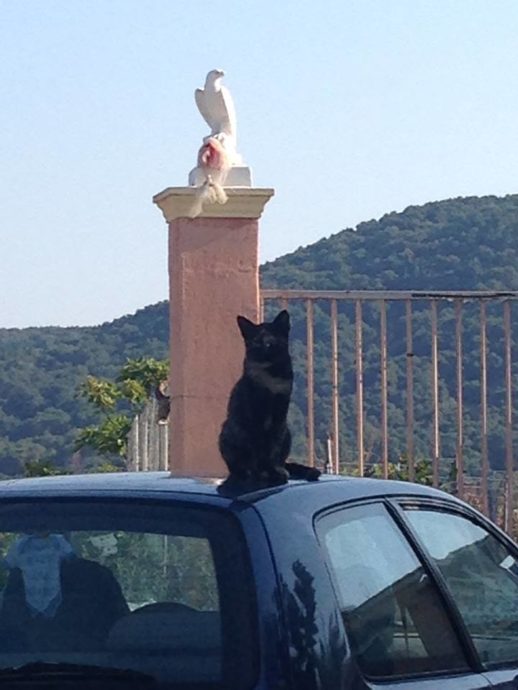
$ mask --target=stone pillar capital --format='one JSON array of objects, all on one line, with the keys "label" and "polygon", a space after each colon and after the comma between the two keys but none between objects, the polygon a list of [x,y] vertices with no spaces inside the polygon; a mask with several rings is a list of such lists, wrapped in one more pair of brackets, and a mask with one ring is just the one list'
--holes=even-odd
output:
[{"label": "stone pillar capital", "polygon": [[[225,187],[228,198],[226,204],[212,204],[204,206],[203,211],[197,218],[228,218],[259,219],[267,202],[274,194],[274,190],[270,188]],[[190,218],[190,211],[193,207],[196,193],[196,187],[170,187],[155,195],[152,200],[161,210],[167,223],[182,218]]]}]

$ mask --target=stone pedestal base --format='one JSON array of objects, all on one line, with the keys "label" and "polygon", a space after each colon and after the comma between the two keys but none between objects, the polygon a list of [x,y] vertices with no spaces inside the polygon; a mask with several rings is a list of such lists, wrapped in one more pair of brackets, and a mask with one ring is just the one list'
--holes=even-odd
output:
[{"label": "stone pedestal base", "polygon": [[195,193],[192,188],[171,188],[156,196],[154,200],[163,212],[169,226],[170,324],[170,391],[171,397],[169,467],[174,476],[226,476],[227,470],[218,450],[218,436],[225,416],[230,391],[241,374],[244,351],[243,343],[236,322],[236,315],[242,314],[253,320],[259,320],[258,221],[265,204],[274,192],[268,189],[226,189],[229,199],[226,204],[210,206],[198,218],[186,218]]}]

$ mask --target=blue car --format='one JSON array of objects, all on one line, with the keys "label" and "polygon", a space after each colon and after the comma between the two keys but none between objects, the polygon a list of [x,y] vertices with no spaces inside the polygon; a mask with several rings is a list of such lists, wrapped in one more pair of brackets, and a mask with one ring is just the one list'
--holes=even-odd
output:
[{"label": "blue car", "polygon": [[149,688],[183,690],[367,690],[465,690],[518,687],[518,578],[517,547],[503,532],[465,504],[437,490],[413,484],[371,479],[324,477],[315,482],[292,481],[281,487],[246,489],[222,480],[172,478],[169,474],[152,472],[53,477],[0,482],[0,688]]}]

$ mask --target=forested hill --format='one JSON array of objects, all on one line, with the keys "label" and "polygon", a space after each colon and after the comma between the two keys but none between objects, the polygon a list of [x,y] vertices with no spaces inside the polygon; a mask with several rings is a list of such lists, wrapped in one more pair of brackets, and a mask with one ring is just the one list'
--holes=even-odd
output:
[{"label": "forested hill", "polygon": [[[261,283],[266,287],[321,289],[390,289],[445,290],[475,289],[518,290],[518,195],[503,197],[464,198],[431,203],[360,224],[355,230],[345,230],[263,266]],[[87,374],[113,377],[125,359],[142,356],[165,357],[167,352],[167,304],[162,302],[98,327],[0,329],[0,474],[20,473],[23,462],[47,458],[60,465],[69,463],[76,429],[93,421],[92,414],[77,394],[77,387]],[[294,400],[296,433],[302,435],[304,403],[299,391],[299,399]],[[301,350],[294,341],[295,356]],[[325,347],[320,356],[328,357]]]},{"label": "forested hill", "polygon": [[518,290],[518,195],[511,195],[501,198],[492,196],[454,199],[409,207],[404,212],[387,214],[377,221],[373,220],[359,224],[356,229],[347,229],[307,247],[298,250],[264,266],[262,273],[264,287],[323,289],[499,290]]}]

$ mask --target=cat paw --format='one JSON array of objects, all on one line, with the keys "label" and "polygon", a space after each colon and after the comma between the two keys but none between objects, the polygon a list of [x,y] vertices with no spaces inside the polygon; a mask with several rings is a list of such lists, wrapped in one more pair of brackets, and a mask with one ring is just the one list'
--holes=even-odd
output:
[{"label": "cat paw", "polygon": [[321,472],[317,468],[309,466],[296,463],[288,462],[286,464],[286,468],[289,475],[291,479],[301,479],[307,481],[316,481],[321,476]]},{"label": "cat paw", "polygon": [[274,468],[268,471],[267,476],[268,482],[272,485],[280,485],[284,484],[288,482],[289,476],[288,471],[282,467],[277,467],[279,468]]}]

